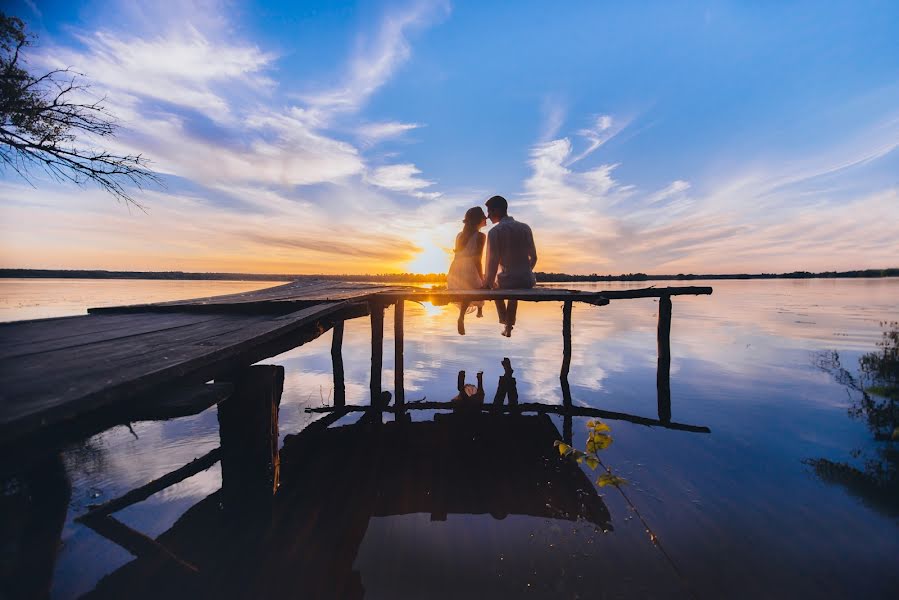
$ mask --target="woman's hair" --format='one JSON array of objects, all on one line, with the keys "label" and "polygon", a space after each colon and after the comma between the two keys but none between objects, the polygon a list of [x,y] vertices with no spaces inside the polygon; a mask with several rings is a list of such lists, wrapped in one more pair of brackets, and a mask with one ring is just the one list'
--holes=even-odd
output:
[{"label": "woman's hair", "polygon": [[487,219],[481,207],[477,206],[471,208],[466,211],[463,221],[464,225],[461,233],[457,240],[455,251],[461,251],[466,247],[472,235],[476,233],[481,222]]}]

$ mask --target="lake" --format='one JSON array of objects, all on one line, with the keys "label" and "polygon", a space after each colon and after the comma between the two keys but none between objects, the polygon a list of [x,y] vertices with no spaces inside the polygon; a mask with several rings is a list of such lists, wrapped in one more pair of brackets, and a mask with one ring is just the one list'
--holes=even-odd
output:
[{"label": "lake", "polygon": [[[492,417],[473,424],[462,415],[410,410],[412,423],[404,429],[347,428],[310,446],[296,435],[322,415],[305,411],[332,403],[331,334],[264,362],[287,370],[279,416],[287,497],[295,500],[295,513],[279,514],[275,525],[242,519],[234,534],[214,526],[222,479],[218,464],[115,514],[124,524],[186,554],[220,556],[246,571],[220,574],[248,586],[226,588],[227,595],[264,597],[277,591],[317,597],[414,598],[617,598],[621,597],[776,598],[888,598],[899,590],[899,504],[896,443],[888,435],[898,420],[870,366],[899,320],[899,279],[692,281],[714,287],[713,296],[673,297],[671,388],[672,421],[710,429],[708,434],[604,419],[614,443],[596,453],[623,485],[599,487],[595,482],[603,471],[562,457],[553,443],[567,428],[561,415]],[[76,521],[91,505],[106,502],[186,464],[219,446],[218,410],[213,407],[194,417],[116,427],[65,449],[57,491],[66,515],[49,589],[53,598],[152,595],[166,577],[185,596],[196,577],[142,559]],[[456,307],[405,304],[405,400],[448,401],[457,394],[457,373],[463,369],[470,384],[481,370],[488,403],[493,398],[506,356],[512,363],[520,402],[563,403],[559,375],[563,351],[561,303],[522,303],[511,338],[502,337],[494,308],[486,305],[484,319],[468,315],[466,336],[456,334]],[[570,383],[573,405],[656,419],[657,300],[639,298],[597,307],[574,304]],[[0,320],[71,315],[93,306],[226,294],[274,285],[260,282],[0,280]],[[362,318],[346,322],[343,350],[347,404],[369,403],[370,324]],[[384,389],[393,388],[392,309],[385,320]],[[575,449],[586,448],[589,417],[575,417],[570,425]],[[668,282],[558,285],[587,290],[665,286]],[[338,420],[337,427],[358,421],[359,412]],[[273,564],[256,563],[256,546]],[[318,573],[302,575],[306,563]]]}]

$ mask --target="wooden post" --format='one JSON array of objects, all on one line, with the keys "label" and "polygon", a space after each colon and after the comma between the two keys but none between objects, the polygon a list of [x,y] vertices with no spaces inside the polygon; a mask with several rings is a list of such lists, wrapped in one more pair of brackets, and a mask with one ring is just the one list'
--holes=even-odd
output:
[{"label": "wooden post", "polygon": [[404,300],[400,299],[395,303],[394,320],[395,355],[394,358],[394,378],[395,392],[394,403],[396,407],[403,407],[405,398],[404,391]]},{"label": "wooden post", "polygon": [[572,301],[565,301],[563,305],[563,357],[560,378],[567,380],[570,368],[572,351],[572,342],[571,338],[572,332]]},{"label": "wooden post", "polygon": [[342,355],[342,347],[344,331],[344,321],[341,320],[336,322],[333,328],[333,332],[331,350],[332,365],[333,369],[334,391],[333,405],[336,407],[341,407],[345,406],[345,380],[344,367]]},{"label": "wooden post", "polygon": [[378,406],[380,402],[382,387],[383,352],[384,322],[384,305],[376,302],[370,302],[371,316],[371,363],[370,390],[371,406]]},{"label": "wooden post", "polygon": [[284,367],[271,365],[255,365],[240,371],[231,381],[235,387],[234,395],[218,405],[218,417],[220,429],[223,493],[226,510],[240,511],[248,505],[257,506],[270,501],[279,484],[280,466],[278,424],[278,414],[284,379]]},{"label": "wooden post", "polygon": [[0,561],[0,590],[3,598],[49,598],[57,558],[71,498],[71,487],[61,455],[52,455],[43,458],[25,472],[0,481],[4,489],[0,496],[0,537],[4,544],[3,557]]},{"label": "wooden post", "polygon": [[[562,391],[563,401],[563,406],[569,409],[572,405],[572,401],[568,376],[570,368],[572,349],[572,342],[571,338],[572,328],[572,301],[565,301],[563,305],[563,358],[560,376],[560,383]],[[566,443],[570,443],[572,435],[571,428],[572,428],[571,415],[565,417],[563,425],[563,438]]]},{"label": "wooden post", "polygon": [[670,342],[670,336],[672,312],[672,304],[670,295],[664,295],[659,298],[659,315],[657,335],[658,355],[657,383],[659,421],[670,423],[671,419],[670,365],[671,361]]}]

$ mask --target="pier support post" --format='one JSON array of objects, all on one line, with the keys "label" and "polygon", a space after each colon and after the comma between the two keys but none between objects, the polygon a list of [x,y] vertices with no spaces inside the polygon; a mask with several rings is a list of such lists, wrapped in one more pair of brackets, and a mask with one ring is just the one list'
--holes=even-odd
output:
[{"label": "pier support post", "polygon": [[[562,391],[563,407],[569,410],[572,406],[572,399],[568,377],[570,368],[572,353],[572,301],[565,301],[563,305],[563,358],[560,376],[560,383]],[[573,420],[570,413],[566,413],[563,419],[563,439],[566,443],[571,444],[573,436]]]},{"label": "pier support post", "polygon": [[3,541],[4,555],[0,564],[0,586],[2,598],[49,598],[55,566],[61,543],[61,538],[71,498],[71,487],[61,455],[51,455],[40,460],[26,472],[12,476],[7,480],[0,479],[0,489],[5,490],[0,496],[0,537]]},{"label": "pier support post", "polygon": [[370,390],[371,406],[380,406],[382,387],[383,349],[384,325],[384,305],[376,302],[371,302],[370,307],[371,329],[371,361]]},{"label": "pier support post", "polygon": [[670,423],[671,419],[670,365],[671,361],[670,342],[670,336],[672,312],[672,303],[670,295],[664,295],[659,298],[659,315],[657,335],[658,355],[657,380],[658,412],[659,420],[665,423]]},{"label": "pier support post", "polygon": [[344,321],[341,320],[334,323],[331,349],[331,353],[333,372],[333,381],[334,391],[333,404],[336,408],[345,406],[345,380],[344,367],[342,355],[342,348],[344,332]]},{"label": "pier support post", "polygon": [[396,407],[403,407],[405,398],[404,389],[404,300],[400,299],[395,303],[394,318],[394,336],[395,340],[394,365],[394,379],[395,393],[394,402]]},{"label": "pier support post", "polygon": [[563,358],[560,376],[561,379],[567,380],[570,368],[572,352],[572,342],[571,338],[572,332],[572,301],[565,301],[563,305]]},{"label": "pier support post", "polygon": [[230,381],[235,387],[233,396],[218,405],[218,417],[220,429],[223,492],[226,510],[235,509],[239,511],[248,506],[258,506],[270,501],[278,486],[280,471],[278,414],[284,379],[284,367],[272,365],[255,365],[242,370]]}]

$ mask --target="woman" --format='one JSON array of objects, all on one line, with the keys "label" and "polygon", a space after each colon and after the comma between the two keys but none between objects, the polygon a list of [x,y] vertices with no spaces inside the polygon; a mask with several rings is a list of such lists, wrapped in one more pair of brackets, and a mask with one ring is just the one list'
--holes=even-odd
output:
[{"label": "woman", "polygon": [[[482,287],[484,275],[482,261],[482,257],[486,241],[486,235],[479,230],[486,225],[486,215],[481,207],[473,207],[465,213],[463,229],[456,237],[453,262],[450,266],[447,277],[447,290],[478,289]],[[465,314],[476,307],[478,317],[482,317],[483,301],[469,302],[460,303],[460,312],[458,320],[458,333],[465,336],[464,321]]]}]

